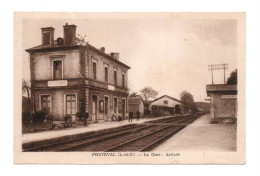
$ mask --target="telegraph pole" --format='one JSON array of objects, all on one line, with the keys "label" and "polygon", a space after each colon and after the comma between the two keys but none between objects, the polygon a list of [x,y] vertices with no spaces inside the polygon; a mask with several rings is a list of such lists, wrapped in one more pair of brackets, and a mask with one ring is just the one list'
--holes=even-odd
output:
[{"label": "telegraph pole", "polygon": [[213,71],[218,70],[224,70],[224,85],[226,83],[225,76],[225,70],[228,70],[228,63],[225,63],[221,64],[212,64],[208,65],[208,70],[211,71],[212,79],[212,86],[214,84],[213,81]]}]

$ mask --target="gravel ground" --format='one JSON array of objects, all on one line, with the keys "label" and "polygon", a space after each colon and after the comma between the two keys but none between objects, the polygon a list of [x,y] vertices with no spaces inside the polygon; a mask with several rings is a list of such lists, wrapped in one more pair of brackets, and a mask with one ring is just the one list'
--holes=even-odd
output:
[{"label": "gravel ground", "polygon": [[209,115],[204,115],[191,124],[174,136],[172,137],[156,148],[152,151],[160,151],[160,152],[164,151],[168,152],[169,151],[226,151],[236,151],[236,125],[232,124],[225,125],[223,124],[210,124],[210,119]]}]

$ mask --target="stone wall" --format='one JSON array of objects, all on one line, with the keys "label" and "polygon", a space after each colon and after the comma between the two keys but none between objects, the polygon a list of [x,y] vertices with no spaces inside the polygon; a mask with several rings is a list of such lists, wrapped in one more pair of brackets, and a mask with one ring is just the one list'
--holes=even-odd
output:
[{"label": "stone wall", "polygon": [[80,94],[80,90],[74,89],[50,89],[46,90],[35,90],[35,97],[36,111],[41,110],[40,99],[41,95],[50,95],[50,102],[51,100],[50,107],[50,114],[53,115],[54,120],[62,120],[66,113],[65,96],[67,94],[76,94],[76,112],[80,111],[79,110],[79,104]]},{"label": "stone wall", "polygon": [[96,69],[97,71],[96,80],[101,82],[105,82],[105,65],[109,66],[108,67],[108,84],[114,85],[114,69],[117,69],[117,86],[122,87],[122,73],[126,74],[125,75],[125,88],[127,88],[127,81],[128,77],[127,73],[127,69],[122,66],[118,64],[113,62],[107,58],[106,58],[100,54],[97,53],[91,50],[89,50],[88,57],[89,57],[89,61],[86,61],[86,67],[85,69],[87,77],[93,79],[93,73],[92,62],[95,62],[95,60],[97,64]]},{"label": "stone wall", "polygon": [[220,94],[215,94],[214,97],[213,101],[214,111],[214,117],[217,118],[236,118],[236,102],[237,100],[233,98],[231,99],[223,99]]},{"label": "stone wall", "polygon": [[[118,118],[118,115],[122,116],[122,99],[124,98],[126,102],[125,112],[125,116],[127,119],[127,111],[128,113],[127,106],[127,96],[124,96],[111,91],[105,91],[91,89],[89,90],[88,103],[87,101],[88,106],[87,108],[90,115],[89,119],[87,120],[90,122],[96,122],[111,121],[116,119],[112,119],[112,115],[114,114],[114,102],[113,104],[114,98],[117,98],[117,111],[115,114]],[[92,115],[93,108],[92,105],[92,99],[93,95],[96,96],[97,96],[97,119],[95,119]],[[105,97],[108,97],[108,109],[107,116],[105,113]],[[102,111],[100,111],[100,101],[103,101],[104,110]],[[120,112],[121,110],[121,114]]]},{"label": "stone wall", "polygon": [[60,59],[63,60],[63,77],[64,79],[75,78],[79,78],[80,64],[79,65],[80,60],[80,56],[79,51],[73,50],[75,51],[66,51],[39,53],[35,54],[35,80],[49,80],[53,79],[53,74],[52,61],[56,59]]}]

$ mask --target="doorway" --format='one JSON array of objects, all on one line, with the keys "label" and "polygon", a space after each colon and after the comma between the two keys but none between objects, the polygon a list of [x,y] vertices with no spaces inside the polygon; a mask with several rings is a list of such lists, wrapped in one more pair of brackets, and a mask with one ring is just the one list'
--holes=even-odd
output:
[{"label": "doorway", "polygon": [[126,100],[124,99],[122,99],[122,117],[125,118],[125,114],[126,106]]},{"label": "doorway", "polygon": [[118,107],[117,98],[114,98],[114,107],[113,105],[114,109],[114,113],[117,117]]},{"label": "doorway", "polygon": [[67,94],[66,97],[66,115],[68,115],[72,117],[72,121],[75,121],[76,117],[76,95],[74,94]]},{"label": "doorway", "polygon": [[96,95],[92,95],[92,121],[93,123],[97,122],[97,96]]}]

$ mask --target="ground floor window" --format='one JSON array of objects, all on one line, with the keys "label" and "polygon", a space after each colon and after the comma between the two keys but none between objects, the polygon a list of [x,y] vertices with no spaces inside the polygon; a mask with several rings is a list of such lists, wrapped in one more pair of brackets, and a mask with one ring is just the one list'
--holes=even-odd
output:
[{"label": "ground floor window", "polygon": [[118,108],[117,98],[114,98],[114,114],[117,114],[117,106]]},{"label": "ground floor window", "polygon": [[126,100],[124,99],[122,99],[122,115],[125,119],[126,106]]},{"label": "ground floor window", "polygon": [[105,97],[105,101],[104,108],[105,115],[109,114],[108,113],[108,97]]},{"label": "ground floor window", "polygon": [[75,119],[76,111],[76,95],[74,94],[67,94],[66,97],[66,115],[69,115],[73,118],[71,119]]},{"label": "ground floor window", "polygon": [[50,99],[50,95],[41,95],[41,109],[44,110],[49,114],[50,112],[50,102],[51,104]]}]

